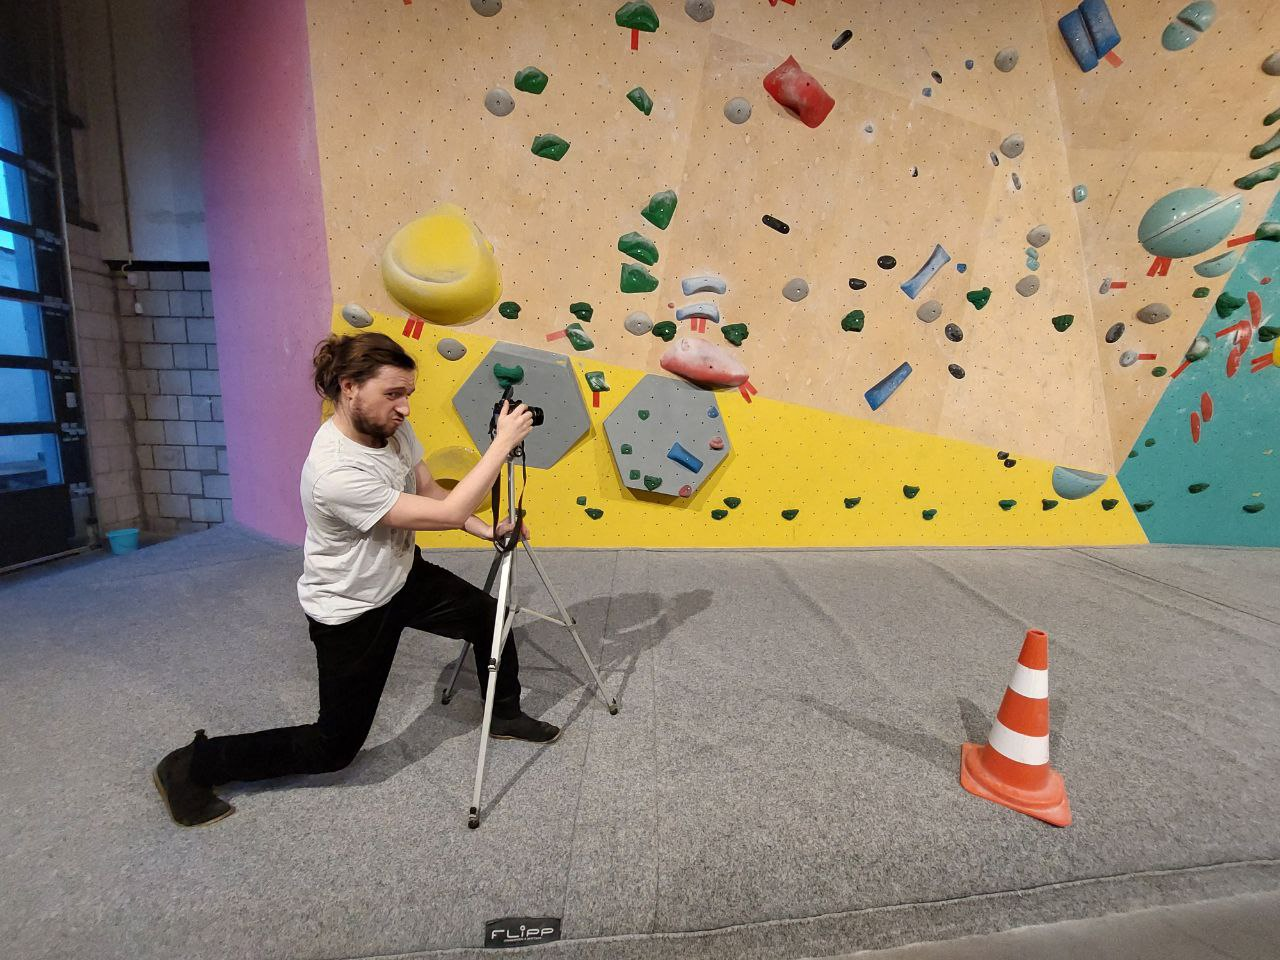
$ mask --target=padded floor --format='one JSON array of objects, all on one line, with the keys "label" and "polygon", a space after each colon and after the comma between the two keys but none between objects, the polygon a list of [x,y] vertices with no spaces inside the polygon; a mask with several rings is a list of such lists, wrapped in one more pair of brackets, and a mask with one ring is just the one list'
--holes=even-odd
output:
[{"label": "padded floor", "polygon": [[[623,706],[613,717],[591,696],[581,658],[564,629],[535,619],[518,629],[527,710],[566,726],[561,742],[545,747],[498,741],[491,746],[481,829],[465,828],[481,717],[473,670],[450,706],[438,699],[459,645],[406,631],[367,749],[341,773],[225,788],[237,814],[207,829],[183,830],[167,820],[150,780],[150,766],[199,726],[216,735],[314,719],[314,661],[295,593],[299,551],[228,526],[102,561],[38,568],[0,579],[0,801],[6,816],[0,855],[0,943],[21,958],[314,958],[480,956],[487,919],[562,917],[564,939],[536,954],[568,958],[808,957],[1007,929],[1015,926],[1280,888],[1280,600],[1274,586],[1280,551],[1179,548],[729,552],[545,551],[538,554]],[[969,795],[957,784],[960,743],[984,739],[1028,626],[1049,631],[1053,761],[1065,777],[1076,823],[1060,830]],[[489,565],[485,552],[430,553],[428,557],[478,582]],[[518,577],[528,605],[555,612],[523,558]]]}]

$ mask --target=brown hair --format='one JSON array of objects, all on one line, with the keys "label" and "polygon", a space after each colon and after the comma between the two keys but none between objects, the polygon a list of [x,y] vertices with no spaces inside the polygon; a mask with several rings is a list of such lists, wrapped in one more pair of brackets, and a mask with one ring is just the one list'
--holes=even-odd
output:
[{"label": "brown hair", "polygon": [[336,404],[341,394],[341,381],[348,378],[361,385],[376,375],[380,367],[388,365],[407,370],[417,369],[414,360],[394,340],[382,333],[364,332],[352,336],[330,335],[318,344],[313,355],[314,383],[317,393]]}]

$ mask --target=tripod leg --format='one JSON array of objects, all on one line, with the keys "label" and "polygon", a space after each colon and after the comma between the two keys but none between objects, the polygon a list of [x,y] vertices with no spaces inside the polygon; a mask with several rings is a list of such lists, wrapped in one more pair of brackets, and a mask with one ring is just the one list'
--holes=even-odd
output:
[{"label": "tripod leg", "polygon": [[469,810],[468,827],[475,830],[479,825],[479,814],[487,749],[495,699],[498,668],[505,636],[514,620],[514,611],[508,612],[508,601],[513,553],[507,553],[501,557],[498,573],[499,592],[490,659],[488,666],[487,690],[481,727],[478,759],[471,806]]},{"label": "tripod leg", "polygon": [[616,715],[618,708],[616,698],[606,696],[603,684],[595,665],[576,629],[576,621],[568,612],[549,580],[534,552],[526,541],[522,541],[525,551],[551,597],[564,624],[577,645],[580,652],[593,677],[596,694],[605,705],[611,715]]},{"label": "tripod leg", "polygon": [[442,695],[441,704],[448,704],[454,696],[455,690],[469,650],[472,645],[468,642],[463,640],[463,646],[456,664],[450,681]]}]

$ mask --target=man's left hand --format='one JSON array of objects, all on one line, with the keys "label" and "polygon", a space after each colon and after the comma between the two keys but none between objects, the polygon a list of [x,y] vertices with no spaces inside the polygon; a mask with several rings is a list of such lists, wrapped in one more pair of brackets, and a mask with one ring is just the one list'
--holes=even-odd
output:
[{"label": "man's left hand", "polygon": [[[489,539],[494,540],[508,536],[514,527],[514,522],[509,519],[504,519],[499,521],[496,531],[496,535],[491,535]],[[522,539],[526,541],[530,540],[531,533],[527,518],[525,518],[522,527]]]}]

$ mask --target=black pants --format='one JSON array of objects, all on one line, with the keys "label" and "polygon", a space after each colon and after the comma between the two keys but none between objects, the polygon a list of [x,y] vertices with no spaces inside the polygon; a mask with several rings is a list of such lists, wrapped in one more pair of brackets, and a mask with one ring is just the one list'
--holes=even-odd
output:
[{"label": "black pants", "polygon": [[[193,759],[192,777],[206,784],[266,779],[291,774],[331,772],[349,765],[368,736],[404,627],[409,627],[456,639],[467,639],[473,647],[483,697],[485,692],[497,601],[487,593],[450,572],[424,560],[417,548],[406,583],[387,603],[340,625],[326,625],[307,617],[316,652],[319,684],[319,711],[316,723],[209,739]],[[511,636],[504,646],[496,684],[497,698],[509,710],[519,703],[518,656]]]}]

